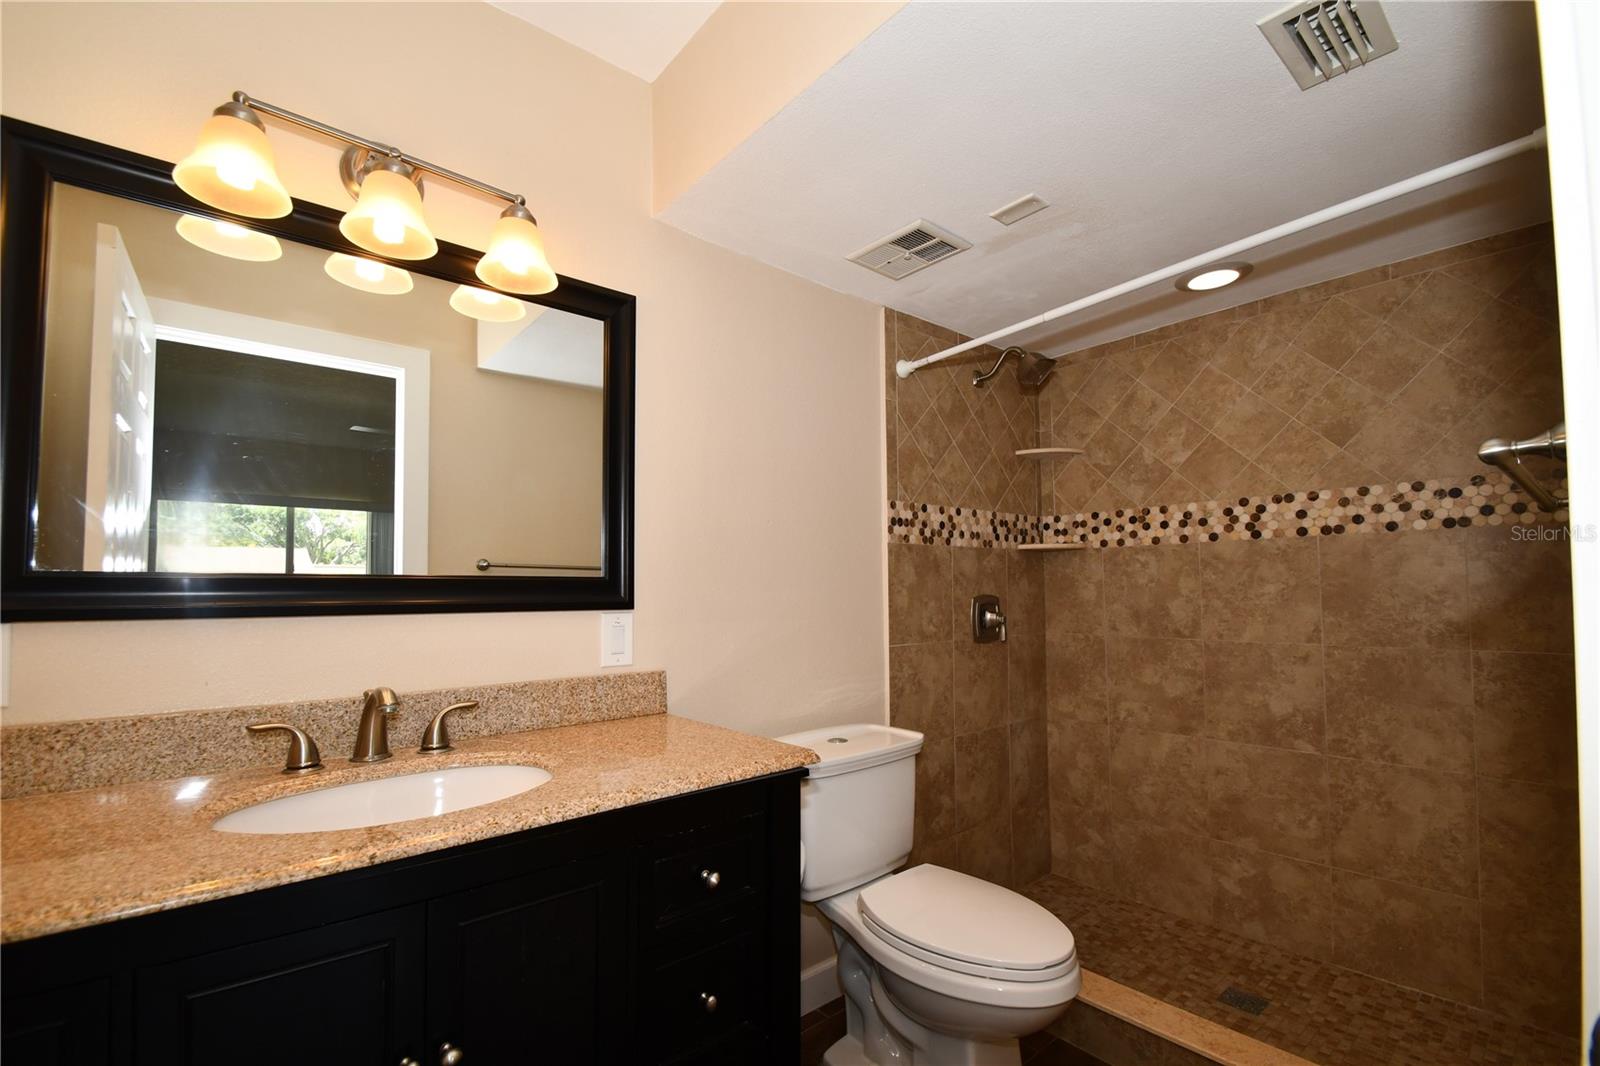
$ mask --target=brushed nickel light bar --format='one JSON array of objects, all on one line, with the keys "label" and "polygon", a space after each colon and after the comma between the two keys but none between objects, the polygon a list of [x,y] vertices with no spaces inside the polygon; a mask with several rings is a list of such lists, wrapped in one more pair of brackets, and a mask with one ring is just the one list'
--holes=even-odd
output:
[{"label": "brushed nickel light bar", "polygon": [[[361,172],[355,158],[361,150],[398,162],[416,171],[424,171],[479,191],[517,206],[526,207],[525,197],[409,154],[394,146],[359,135],[253,97],[241,91],[232,93],[232,101],[239,106],[292,123],[350,145],[356,152],[347,151],[341,161],[341,174],[353,194],[359,186]],[[351,159],[350,170],[346,169],[346,159]]]}]

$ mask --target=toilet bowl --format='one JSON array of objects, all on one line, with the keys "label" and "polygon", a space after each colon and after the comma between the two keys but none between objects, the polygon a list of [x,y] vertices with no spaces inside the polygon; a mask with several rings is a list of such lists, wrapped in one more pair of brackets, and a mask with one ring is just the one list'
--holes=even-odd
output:
[{"label": "toilet bowl", "polygon": [[816,750],[823,761],[812,766],[802,796],[802,898],[814,903],[831,925],[838,953],[838,976],[847,1000],[847,1034],[823,1056],[826,1066],[901,1064],[912,1066],[1019,1066],[1018,1038],[1050,1025],[1078,993],[1081,978],[1072,934],[1051,912],[1007,888],[928,863],[898,872],[910,850],[915,755],[922,735],[882,726],[860,725],[812,731],[781,739]]}]

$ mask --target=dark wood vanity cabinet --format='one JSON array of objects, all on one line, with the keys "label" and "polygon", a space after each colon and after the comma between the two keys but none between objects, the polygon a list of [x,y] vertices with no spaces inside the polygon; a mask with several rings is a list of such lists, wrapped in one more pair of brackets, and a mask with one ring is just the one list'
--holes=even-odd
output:
[{"label": "dark wood vanity cabinet", "polygon": [[280,1066],[285,1062],[334,1066],[507,1066],[511,1064],[786,1063],[798,1060],[798,814],[800,770],[619,810],[370,868],[14,944],[0,950],[0,1058],[9,1066],[128,1064],[174,1066]]}]

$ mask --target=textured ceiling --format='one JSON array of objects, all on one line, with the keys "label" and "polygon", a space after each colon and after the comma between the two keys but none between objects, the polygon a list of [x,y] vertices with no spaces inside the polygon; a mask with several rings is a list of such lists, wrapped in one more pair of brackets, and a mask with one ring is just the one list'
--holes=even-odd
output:
[{"label": "textured ceiling", "polygon": [[[1390,3],[1386,7],[1400,50],[1329,83],[1301,92],[1254,24],[1276,3],[912,3],[730,154],[664,212],[663,219],[705,239],[834,288],[976,335],[1320,208],[1528,133],[1542,123],[1533,5],[1518,3]],[[1536,154],[1256,253],[1257,270],[1247,282],[1208,296],[1178,295],[1166,284],[1030,340],[1058,352],[1549,217],[1542,158]],[[974,248],[898,283],[880,278],[843,257],[921,216],[973,242]],[[1028,192],[1049,200],[1052,207],[1008,229],[987,217],[990,211]]]}]

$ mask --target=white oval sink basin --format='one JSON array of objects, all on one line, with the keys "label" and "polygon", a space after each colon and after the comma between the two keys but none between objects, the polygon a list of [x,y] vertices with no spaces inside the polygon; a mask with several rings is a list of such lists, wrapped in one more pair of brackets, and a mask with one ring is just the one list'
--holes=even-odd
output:
[{"label": "white oval sink basin", "polygon": [[361,828],[446,814],[493,802],[537,788],[551,780],[551,774],[543,769],[518,764],[458,767],[359,782],[302,793],[253,805],[223,816],[212,824],[217,831],[259,834],[289,834]]}]

